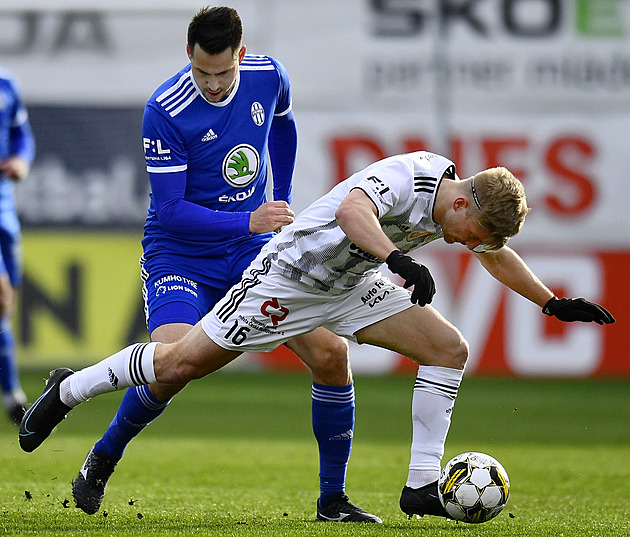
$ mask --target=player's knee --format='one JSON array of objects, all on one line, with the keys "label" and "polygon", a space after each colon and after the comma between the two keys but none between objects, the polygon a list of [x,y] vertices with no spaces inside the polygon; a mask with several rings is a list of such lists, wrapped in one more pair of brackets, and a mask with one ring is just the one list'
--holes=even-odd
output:
[{"label": "player's knee", "polygon": [[159,384],[178,385],[182,386],[193,380],[202,376],[197,365],[194,361],[190,360],[188,355],[182,347],[181,342],[169,344],[167,343],[157,344],[153,360],[154,368],[154,373]]},{"label": "player's knee", "polygon": [[458,337],[454,338],[446,353],[446,357],[447,363],[444,365],[457,369],[464,369],[466,363],[469,355],[469,347],[467,341],[458,332]]},{"label": "player's knee", "polygon": [[454,329],[446,335],[442,333],[442,337],[434,341],[431,349],[424,359],[416,361],[421,364],[432,365],[457,369],[464,369],[469,353],[469,348],[467,342],[458,330]]},{"label": "player's knee", "polygon": [[326,342],[323,352],[327,358],[327,362],[337,367],[349,367],[349,349],[348,342],[344,339],[340,337],[335,337]]},{"label": "player's knee", "polygon": [[184,362],[173,366],[159,379],[159,382],[174,385],[185,385],[191,381],[203,377],[198,371],[198,368],[194,366],[194,364]]},{"label": "player's knee", "polygon": [[343,386],[349,384],[352,379],[349,358],[349,350],[347,340],[340,338],[329,338],[317,347],[312,349],[313,356],[310,361],[310,365],[314,381],[321,384]]}]

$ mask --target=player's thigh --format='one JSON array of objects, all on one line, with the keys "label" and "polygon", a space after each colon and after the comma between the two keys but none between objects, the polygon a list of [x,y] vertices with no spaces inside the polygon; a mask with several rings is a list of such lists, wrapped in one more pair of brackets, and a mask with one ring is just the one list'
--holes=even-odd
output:
[{"label": "player's thigh", "polygon": [[158,345],[155,352],[154,365],[156,375],[158,382],[163,383],[183,384],[195,379],[203,377],[221,368],[239,356],[242,352],[226,350],[211,340],[198,322],[181,340],[171,344]]},{"label": "player's thigh", "polygon": [[354,333],[358,342],[370,344],[392,350],[409,358],[422,365],[433,365],[463,369],[468,355],[467,344],[459,330],[444,318],[439,312],[429,305],[422,307],[416,305],[363,328]]},{"label": "player's thigh", "polygon": [[12,315],[15,295],[15,290],[12,285],[9,276],[6,272],[0,273],[0,316],[4,317]]},{"label": "player's thigh", "polygon": [[[202,317],[202,311],[209,307],[206,288],[198,282],[177,273],[165,271],[151,271],[143,266],[145,309],[147,316],[147,324],[151,337],[151,341],[166,343],[173,343],[183,338]],[[161,401],[167,401],[184,388],[185,384],[170,384],[156,384],[149,386],[150,393]]]},{"label": "player's thigh", "polygon": [[181,339],[191,330],[195,323],[190,324],[178,322],[179,323],[166,323],[159,326],[151,332],[151,342],[172,343]]},{"label": "player's thigh", "polygon": [[0,226],[0,316],[12,316],[16,293],[15,289],[21,284],[22,276],[21,237],[17,228],[12,231]]}]

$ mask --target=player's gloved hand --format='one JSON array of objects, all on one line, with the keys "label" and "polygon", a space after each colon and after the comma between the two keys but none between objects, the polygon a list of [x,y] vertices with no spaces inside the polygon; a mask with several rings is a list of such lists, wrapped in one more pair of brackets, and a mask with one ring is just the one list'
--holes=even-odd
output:
[{"label": "player's gloved hand", "polygon": [[413,284],[413,290],[411,296],[412,303],[416,303],[422,307],[431,302],[436,291],[435,283],[428,268],[418,263],[412,258],[404,254],[399,250],[395,250],[387,257],[386,262],[389,269],[405,279],[404,287],[409,289]]},{"label": "player's gloved hand", "polygon": [[583,298],[558,298],[554,297],[547,302],[542,310],[544,314],[557,317],[559,320],[567,322],[577,321],[588,322],[595,322],[601,325],[614,323],[615,319],[605,308],[597,304],[588,301]]}]

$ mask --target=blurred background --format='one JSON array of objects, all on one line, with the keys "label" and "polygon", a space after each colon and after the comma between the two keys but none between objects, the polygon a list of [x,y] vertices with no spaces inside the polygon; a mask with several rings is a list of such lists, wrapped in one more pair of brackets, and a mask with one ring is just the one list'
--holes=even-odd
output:
[{"label": "blurred background", "polygon": [[[605,305],[618,320],[610,327],[560,323],[541,314],[540,309],[498,284],[463,249],[432,243],[415,256],[431,268],[438,290],[434,305],[463,331],[471,346],[468,374],[540,377],[630,377],[626,340],[630,327],[630,210],[630,0],[231,0],[242,17],[248,53],[272,55],[287,67],[291,80],[300,144],[294,184],[294,211],[299,212],[336,183],[372,161],[401,152],[427,148],[453,159],[462,178],[497,164],[510,168],[524,183],[532,210],[522,233],[511,242],[537,275],[559,295],[582,296]],[[37,156],[30,176],[18,187],[17,198],[23,228],[25,276],[15,320],[21,365],[79,365],[93,362],[131,342],[147,339],[138,261],[149,190],[141,140],[143,104],[157,86],[186,64],[185,42],[188,22],[203,2],[184,0],[110,0],[104,3],[87,0],[0,0],[0,64],[18,77],[37,141]],[[392,352],[352,345],[351,354],[355,374],[381,374],[414,370],[412,362]],[[235,369],[301,368],[293,355],[282,351],[238,360]]]}]

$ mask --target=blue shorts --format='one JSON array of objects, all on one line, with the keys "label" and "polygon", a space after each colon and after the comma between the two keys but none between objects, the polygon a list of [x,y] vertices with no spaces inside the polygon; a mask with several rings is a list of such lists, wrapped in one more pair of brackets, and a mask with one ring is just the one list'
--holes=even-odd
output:
[{"label": "blue shorts", "polygon": [[261,244],[258,240],[242,241],[225,255],[208,258],[192,258],[162,255],[150,260],[141,259],[145,312],[149,333],[164,324],[177,323],[196,324],[225,294],[232,286],[239,281],[243,272],[260,251]]}]

